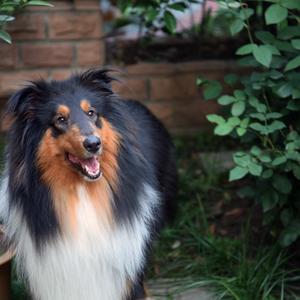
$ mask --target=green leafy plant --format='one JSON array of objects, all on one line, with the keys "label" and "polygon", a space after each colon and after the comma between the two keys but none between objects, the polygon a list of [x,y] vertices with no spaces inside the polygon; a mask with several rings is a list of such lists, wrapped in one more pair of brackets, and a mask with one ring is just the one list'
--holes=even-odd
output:
[{"label": "green leafy plant", "polygon": [[[222,9],[236,18],[231,25],[231,30],[233,34],[246,30],[250,41],[238,49],[236,53],[240,58],[240,64],[251,68],[250,75],[240,78],[231,74],[225,77],[225,82],[230,85],[236,87],[231,95],[223,95],[216,100],[224,109],[224,115],[207,115],[208,121],[215,123],[214,134],[221,136],[230,135],[246,145],[247,151],[240,151],[234,154],[234,161],[236,165],[230,172],[229,181],[238,180],[247,176],[249,180],[249,187],[242,191],[247,196],[253,197],[262,205],[266,224],[273,224],[271,233],[278,235],[281,245],[287,246],[294,242],[300,235],[300,196],[299,192],[300,174],[300,125],[299,121],[300,101],[300,0],[256,0],[251,2],[252,8],[244,1],[225,0],[220,2]],[[204,98],[209,99],[217,98],[222,89],[219,83],[199,79],[198,83],[204,85]],[[250,22],[257,11],[260,15],[261,28]]]},{"label": "green leafy plant", "polygon": [[16,12],[21,10],[29,6],[52,6],[51,4],[46,1],[30,0],[0,0],[0,39],[1,39],[8,43],[11,43],[11,38],[10,36],[5,29],[7,23],[15,20],[15,17],[13,16]]},{"label": "green leafy plant", "polygon": [[152,34],[159,30],[165,31],[170,34],[175,33],[176,29],[177,21],[174,15],[175,12],[184,12],[189,8],[191,4],[195,3],[204,2],[197,0],[184,0],[180,1],[164,0],[149,1],[145,0],[138,1],[128,0],[118,0],[118,6],[122,12],[123,18],[127,19],[127,23],[134,23],[138,24],[141,30],[145,28],[148,35]]}]

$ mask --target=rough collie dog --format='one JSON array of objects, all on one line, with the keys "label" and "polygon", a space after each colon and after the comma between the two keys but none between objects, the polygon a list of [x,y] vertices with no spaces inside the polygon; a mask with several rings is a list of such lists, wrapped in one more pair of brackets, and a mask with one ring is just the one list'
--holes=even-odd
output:
[{"label": "rough collie dog", "polygon": [[144,297],[143,276],[151,243],[161,225],[167,202],[175,196],[176,172],[171,141],[164,127],[146,108],[137,102],[120,99],[111,89],[111,78],[105,70],[91,70],[80,75],[75,75],[66,81],[34,82],[16,93],[8,102],[7,113],[11,120],[6,151],[6,167],[2,182],[1,204],[9,241],[16,250],[16,262],[35,300],[107,300],[140,299]]}]

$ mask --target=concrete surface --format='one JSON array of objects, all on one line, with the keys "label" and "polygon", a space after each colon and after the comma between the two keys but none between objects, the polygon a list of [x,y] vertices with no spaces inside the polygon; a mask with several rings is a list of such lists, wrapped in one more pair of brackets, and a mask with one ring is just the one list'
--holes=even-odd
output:
[{"label": "concrete surface", "polygon": [[178,293],[175,293],[175,295],[171,297],[169,296],[168,298],[168,295],[172,294],[172,292],[176,291],[177,288],[172,284],[168,282],[152,282],[148,284],[150,297],[144,300],[212,300],[216,299],[213,296],[211,292],[204,288],[195,288]]}]

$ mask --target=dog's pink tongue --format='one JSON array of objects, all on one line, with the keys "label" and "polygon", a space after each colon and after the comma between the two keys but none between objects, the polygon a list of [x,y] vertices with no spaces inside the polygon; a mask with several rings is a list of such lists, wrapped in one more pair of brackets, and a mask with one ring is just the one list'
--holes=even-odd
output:
[{"label": "dog's pink tongue", "polygon": [[99,163],[95,156],[91,158],[86,160],[81,160],[81,164],[85,166],[86,171],[91,174],[93,174],[95,175],[99,173]]},{"label": "dog's pink tongue", "polygon": [[69,154],[69,159],[73,162],[81,165],[82,168],[86,170],[89,174],[93,175],[97,175],[99,172],[100,165],[96,157],[94,157],[87,159],[81,159],[71,154]]}]

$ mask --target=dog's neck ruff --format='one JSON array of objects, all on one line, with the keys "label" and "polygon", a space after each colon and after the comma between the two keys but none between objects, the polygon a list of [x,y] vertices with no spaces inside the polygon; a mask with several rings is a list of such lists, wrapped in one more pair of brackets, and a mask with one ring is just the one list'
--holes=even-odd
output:
[{"label": "dog's neck ruff", "polygon": [[158,204],[158,195],[151,186],[145,184],[139,196],[140,208],[140,213],[133,217],[130,221],[122,223],[115,222],[111,223],[99,216],[87,190],[83,185],[76,188],[78,199],[75,214],[77,222],[75,234],[59,234],[56,238],[45,243],[40,251],[37,250],[24,219],[18,208],[12,208],[8,217],[8,233],[16,242],[16,257],[22,272],[28,281],[33,294],[40,300],[80,300],[84,299],[91,300],[121,300],[125,299],[128,288],[141,270],[145,261],[145,250],[146,244],[150,237],[150,232],[148,225],[153,221],[154,211]]}]

